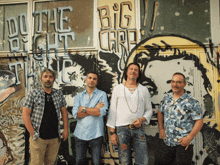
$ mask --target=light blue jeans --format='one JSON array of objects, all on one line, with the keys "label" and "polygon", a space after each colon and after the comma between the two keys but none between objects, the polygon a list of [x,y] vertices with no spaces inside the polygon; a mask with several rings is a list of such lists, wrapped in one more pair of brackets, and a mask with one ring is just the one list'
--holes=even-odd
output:
[{"label": "light blue jeans", "polygon": [[135,153],[135,165],[148,165],[148,159],[149,161],[148,154],[146,138],[145,134],[142,127],[141,128],[131,129],[125,126],[118,126],[120,127],[116,127],[117,134],[119,141],[119,160],[121,165],[131,165],[132,163],[132,154],[131,150],[133,146],[133,148]]},{"label": "light blue jeans", "polygon": [[89,144],[91,148],[91,150],[92,160],[94,165],[100,165],[101,163],[101,152],[102,148],[103,136],[101,136],[101,137],[87,141],[79,139],[76,137],[75,136],[76,148],[76,165],[84,165],[84,164],[86,160],[86,154],[88,147]]}]

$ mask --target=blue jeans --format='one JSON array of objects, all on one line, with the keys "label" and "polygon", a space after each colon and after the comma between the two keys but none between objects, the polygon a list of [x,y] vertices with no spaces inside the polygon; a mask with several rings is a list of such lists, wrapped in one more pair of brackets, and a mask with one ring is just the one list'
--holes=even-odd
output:
[{"label": "blue jeans", "polygon": [[148,155],[146,137],[142,127],[141,128],[131,129],[125,126],[118,126],[120,127],[116,127],[117,134],[119,141],[119,160],[121,165],[131,165],[132,163],[132,155],[131,148],[133,147],[135,154],[135,165],[148,165],[148,159],[149,161]]},{"label": "blue jeans", "polygon": [[91,150],[92,160],[94,165],[100,165],[101,163],[101,153],[103,137],[101,135],[101,137],[87,141],[79,139],[76,137],[75,136],[76,152],[76,165],[83,165],[85,163],[86,159],[86,154],[88,147],[89,144],[91,148]]}]

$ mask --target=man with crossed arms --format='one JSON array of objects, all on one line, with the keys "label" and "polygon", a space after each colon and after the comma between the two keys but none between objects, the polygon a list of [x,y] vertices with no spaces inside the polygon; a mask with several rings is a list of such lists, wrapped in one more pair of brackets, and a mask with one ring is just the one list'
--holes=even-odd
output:
[{"label": "man with crossed arms", "polygon": [[74,99],[74,105],[72,111],[73,116],[78,119],[76,127],[74,132],[76,143],[76,165],[84,165],[86,158],[86,153],[88,145],[90,145],[92,154],[92,160],[94,165],[101,165],[101,152],[104,133],[104,127],[103,116],[105,116],[108,105],[107,96],[105,92],[97,89],[96,87],[98,82],[98,77],[99,79],[97,72],[92,71],[87,74],[86,82],[87,85],[85,90],[77,95]]}]

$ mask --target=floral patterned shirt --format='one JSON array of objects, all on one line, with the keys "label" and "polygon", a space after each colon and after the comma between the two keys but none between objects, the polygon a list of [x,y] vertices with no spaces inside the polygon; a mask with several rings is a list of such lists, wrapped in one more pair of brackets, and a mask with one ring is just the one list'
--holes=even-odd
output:
[{"label": "floral patterned shirt", "polygon": [[[169,146],[173,146],[180,145],[178,142],[180,139],[188,135],[191,131],[194,125],[196,120],[202,119],[202,111],[200,107],[199,102],[192,96],[186,93],[183,94],[178,100],[174,101],[173,97],[173,93],[168,93],[161,102],[160,106],[159,107],[160,112],[163,113],[164,117],[165,141],[164,139],[165,144]],[[194,144],[194,139],[193,139],[190,144]]]}]

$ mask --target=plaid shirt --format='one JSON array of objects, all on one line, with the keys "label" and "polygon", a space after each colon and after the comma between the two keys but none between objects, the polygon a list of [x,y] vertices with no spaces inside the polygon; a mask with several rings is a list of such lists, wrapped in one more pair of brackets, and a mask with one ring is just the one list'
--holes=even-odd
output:
[{"label": "plaid shirt", "polygon": [[[185,92],[178,100],[174,101],[173,98],[173,93],[168,93],[164,98],[161,103],[159,109],[161,113],[163,113],[164,117],[164,121],[165,137],[165,141],[164,139],[165,144],[169,146],[173,146],[180,145],[178,142],[180,139],[186,136],[191,132],[196,120],[202,119],[202,111],[200,107],[199,103],[195,98]],[[194,139],[193,139],[190,144],[194,144]]]},{"label": "plaid shirt", "polygon": [[[34,134],[33,140],[36,140],[39,136],[39,132],[44,112],[45,104],[45,92],[42,87],[38,87],[40,88],[33,89],[26,97],[26,99],[23,106],[27,108],[32,110],[30,115],[32,124],[35,131]],[[58,123],[60,123],[60,112],[61,108],[66,106],[66,102],[64,97],[61,91],[53,88],[52,92],[51,93],[53,101],[57,114],[58,119]],[[59,136],[61,139],[60,124],[58,124],[58,125],[58,130]]]}]

